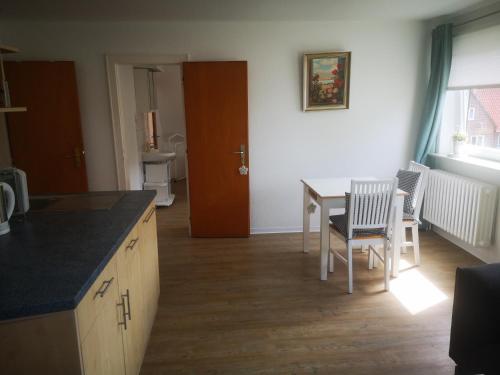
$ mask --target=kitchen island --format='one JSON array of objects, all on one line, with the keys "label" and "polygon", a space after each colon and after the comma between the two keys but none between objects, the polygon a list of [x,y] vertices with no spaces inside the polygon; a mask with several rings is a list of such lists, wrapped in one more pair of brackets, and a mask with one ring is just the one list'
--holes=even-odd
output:
[{"label": "kitchen island", "polygon": [[30,211],[24,221],[11,223],[11,233],[0,237],[0,359],[2,374],[19,373],[82,374],[138,374],[157,308],[159,289],[158,258],[154,193],[149,191],[107,193],[115,196],[115,201],[103,208],[74,202],[99,201],[99,193],[91,193],[78,197],[72,196],[53,205],[57,209],[43,209]]}]

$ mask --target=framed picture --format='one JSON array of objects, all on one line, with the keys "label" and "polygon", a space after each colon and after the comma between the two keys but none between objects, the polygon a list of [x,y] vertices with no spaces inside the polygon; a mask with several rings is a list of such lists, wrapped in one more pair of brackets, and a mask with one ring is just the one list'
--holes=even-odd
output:
[{"label": "framed picture", "polygon": [[349,103],[350,65],[351,56],[351,52],[327,52],[329,53],[304,54],[303,65],[303,111],[337,109],[349,109]]}]

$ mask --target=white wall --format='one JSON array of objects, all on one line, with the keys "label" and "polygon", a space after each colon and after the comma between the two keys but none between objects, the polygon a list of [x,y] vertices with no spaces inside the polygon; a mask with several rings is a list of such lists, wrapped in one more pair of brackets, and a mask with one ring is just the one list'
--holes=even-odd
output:
[{"label": "white wall", "polygon": [[136,103],[136,109],[138,113],[142,113],[147,112],[151,110],[150,105],[149,89],[148,80],[148,71],[145,69],[134,69],[134,80]]},{"label": "white wall", "polygon": [[[3,41],[21,48],[24,52],[17,58],[68,59],[76,61],[90,189],[116,189],[115,166],[104,54],[190,54],[192,60],[221,60],[228,59],[247,60],[249,71],[249,118],[251,206],[251,225],[253,231],[283,231],[300,229],[302,196],[300,178],[335,176],[391,176],[412,157],[425,85],[426,25],[418,21],[377,21],[307,22],[225,22],[131,23],[1,23],[0,30]],[[351,109],[302,113],[301,108],[301,59],[304,52],[352,50]],[[312,224],[317,225],[318,221],[316,216]]]},{"label": "white wall", "polygon": [[131,190],[142,190],[142,173],[141,164],[139,156],[136,129],[136,103],[134,83],[134,76],[133,67],[129,65],[119,65],[117,68],[117,89],[120,94],[118,97],[120,112],[120,121],[123,126],[123,135],[125,147],[127,151],[124,155],[124,164],[127,170],[128,179],[128,183]]},{"label": "white wall", "polygon": [[160,113],[160,118],[162,129],[163,141],[167,141],[168,136],[173,133],[179,133],[185,136],[185,118],[182,79],[182,69],[180,65],[162,65],[164,72],[154,73],[157,106]]},{"label": "white wall", "polygon": [[148,84],[148,72],[144,69],[134,69],[134,83],[135,91],[136,111],[135,115],[136,127],[136,135],[138,152],[142,153],[145,148],[145,134],[146,112],[150,111],[149,87]]}]

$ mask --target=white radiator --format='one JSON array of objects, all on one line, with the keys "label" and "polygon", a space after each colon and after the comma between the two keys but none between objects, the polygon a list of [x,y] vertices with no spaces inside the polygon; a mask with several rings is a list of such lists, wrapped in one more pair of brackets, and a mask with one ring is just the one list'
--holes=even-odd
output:
[{"label": "white radiator", "polygon": [[425,192],[423,216],[425,220],[471,245],[482,247],[490,245],[495,217],[497,188],[495,186],[439,170],[431,170]]}]

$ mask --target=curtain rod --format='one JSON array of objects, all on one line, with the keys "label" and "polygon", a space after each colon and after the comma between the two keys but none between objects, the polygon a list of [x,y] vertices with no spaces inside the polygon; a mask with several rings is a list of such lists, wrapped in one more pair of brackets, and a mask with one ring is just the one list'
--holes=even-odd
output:
[{"label": "curtain rod", "polygon": [[493,15],[498,14],[500,13],[500,8],[499,10],[493,11],[484,15],[479,16],[466,21],[460,22],[462,23],[453,24],[453,27],[458,27],[463,26],[470,23],[475,22],[482,19],[489,17]]}]

